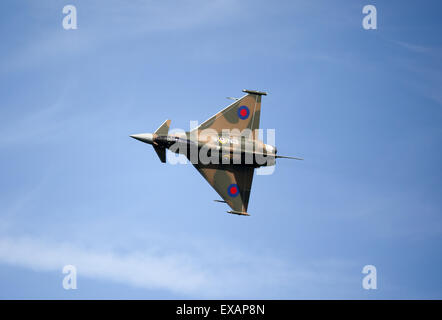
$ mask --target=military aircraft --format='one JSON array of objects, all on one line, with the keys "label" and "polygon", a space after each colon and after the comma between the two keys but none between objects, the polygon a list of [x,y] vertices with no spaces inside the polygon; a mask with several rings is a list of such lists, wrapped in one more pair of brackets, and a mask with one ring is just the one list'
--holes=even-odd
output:
[{"label": "military aircraft", "polygon": [[270,166],[275,164],[277,158],[284,158],[302,160],[301,158],[283,156],[277,155],[277,150],[275,146],[264,144],[258,137],[261,106],[261,98],[266,92],[242,90],[247,94],[240,98],[231,98],[235,101],[191,131],[169,134],[171,120],[167,120],[153,133],[135,134],[130,137],[152,145],[161,161],[166,163],[166,149],[179,154],[184,154],[201,174],[223,199],[214,201],[227,203],[232,210],[226,212],[234,214],[249,216],[247,212],[253,177],[254,169],[263,166]]}]

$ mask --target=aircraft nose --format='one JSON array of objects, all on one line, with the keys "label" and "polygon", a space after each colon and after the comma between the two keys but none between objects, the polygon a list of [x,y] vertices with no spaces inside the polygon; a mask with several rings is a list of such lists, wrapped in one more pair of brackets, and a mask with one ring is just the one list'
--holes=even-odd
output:
[{"label": "aircraft nose", "polygon": [[137,140],[144,142],[144,143],[153,144],[153,134],[149,133],[145,133],[141,134],[134,134],[129,136]]}]

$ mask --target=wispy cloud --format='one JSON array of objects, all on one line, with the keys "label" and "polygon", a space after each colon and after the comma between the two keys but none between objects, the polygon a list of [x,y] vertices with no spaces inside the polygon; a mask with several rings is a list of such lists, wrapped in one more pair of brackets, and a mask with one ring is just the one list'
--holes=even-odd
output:
[{"label": "wispy cloud", "polygon": [[0,261],[41,271],[60,271],[63,265],[72,264],[78,268],[78,273],[86,277],[101,278],[146,288],[160,288],[167,289],[177,292],[193,292],[207,282],[207,276],[189,261],[185,256],[173,255],[163,256],[144,253],[135,253],[123,255],[112,252],[101,252],[88,249],[83,249],[67,244],[56,244],[44,242],[37,239],[25,238],[14,239],[10,238],[2,238],[0,242]]},{"label": "wispy cloud", "polygon": [[428,45],[419,45],[414,43],[401,41],[392,40],[392,42],[401,47],[406,49],[411,52],[421,54],[426,54],[435,58],[439,58],[442,51],[442,48]]},{"label": "wispy cloud", "polygon": [[61,113],[63,108],[60,103],[57,102],[51,105],[43,107],[39,109],[34,109],[28,113],[22,114],[15,120],[3,124],[0,130],[0,146],[10,145],[14,145],[21,142],[29,142],[31,136],[33,138],[32,142],[40,141],[38,142],[46,141],[52,137],[55,137],[55,133],[60,131],[63,127],[63,123],[59,121],[57,116]]},{"label": "wispy cloud", "polygon": [[87,277],[102,279],[148,289],[164,289],[183,294],[192,294],[198,293],[202,294],[207,290],[213,294],[221,285],[210,269],[206,270],[200,265],[194,263],[189,255],[172,253],[162,254],[156,251],[144,252],[135,252],[123,254],[110,250],[100,250],[87,249],[67,244],[56,244],[29,238],[1,238],[0,243],[0,262],[27,267],[40,271],[53,271],[60,272],[63,265],[72,264],[77,267],[79,275]]},{"label": "wispy cloud", "polygon": [[165,252],[155,249],[123,253],[108,249],[94,249],[68,243],[50,242],[36,238],[24,237],[2,237],[0,241],[0,262],[32,269],[36,271],[61,272],[63,266],[69,264],[75,265],[79,276],[107,281],[148,289],[163,289],[179,294],[202,298],[211,297],[217,298],[228,297],[239,298],[244,296],[263,298],[282,297],[288,288],[298,287],[297,297],[314,297],[319,295],[319,288],[325,289],[336,286],[336,282],[347,285],[349,277],[342,272],[351,268],[351,264],[336,261],[300,266],[290,266],[278,259],[262,256],[255,256],[239,251],[213,248],[212,254],[199,252],[197,257],[188,253]]},{"label": "wispy cloud", "polygon": [[[240,3],[236,0],[200,1],[202,0],[170,1],[116,1],[99,2],[81,1],[77,5],[78,29],[74,31],[67,31],[62,28],[62,9],[65,4],[59,3],[59,16],[55,17],[53,1],[42,3],[31,4],[29,9],[38,20],[41,32],[29,38],[32,40],[26,42],[14,50],[8,50],[3,53],[3,58],[0,64],[0,72],[6,73],[18,70],[26,70],[38,66],[43,66],[57,62],[66,64],[66,59],[82,57],[110,44],[115,45],[129,38],[142,40],[148,42],[151,34],[167,36],[167,32],[184,32],[202,27],[228,23],[228,19],[237,15],[241,8]],[[48,24],[48,20],[53,21],[58,18],[59,24]],[[28,32],[33,32],[28,25]]]},{"label": "wispy cloud", "polygon": [[417,43],[393,40],[389,40],[390,42],[403,49],[400,56],[394,56],[391,63],[398,66],[409,73],[409,76],[401,80],[405,83],[426,98],[432,100],[438,104],[442,104],[441,85],[441,80],[442,80],[440,72],[442,48],[440,46],[416,44]]}]

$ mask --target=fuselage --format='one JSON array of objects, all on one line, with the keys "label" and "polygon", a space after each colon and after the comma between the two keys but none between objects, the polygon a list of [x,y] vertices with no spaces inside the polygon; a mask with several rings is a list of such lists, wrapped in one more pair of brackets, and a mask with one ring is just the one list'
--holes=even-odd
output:
[{"label": "fuselage", "polygon": [[161,148],[166,148],[175,153],[184,155],[193,163],[207,165],[211,164],[240,165],[257,167],[274,165],[277,150],[275,146],[263,143],[262,141],[239,135],[198,134],[193,132],[183,132],[167,135],[145,134],[134,136],[134,138]]}]

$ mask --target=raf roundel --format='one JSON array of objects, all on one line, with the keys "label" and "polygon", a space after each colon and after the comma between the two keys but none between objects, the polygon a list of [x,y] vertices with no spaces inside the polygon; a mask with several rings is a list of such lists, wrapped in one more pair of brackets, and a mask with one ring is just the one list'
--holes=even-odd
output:
[{"label": "raf roundel", "polygon": [[238,108],[238,117],[243,120],[247,119],[249,117],[250,111],[248,107],[244,105]]},{"label": "raf roundel", "polygon": [[229,195],[229,196],[234,197],[236,197],[239,193],[239,189],[237,184],[233,184],[229,185],[229,186],[227,190]]}]

